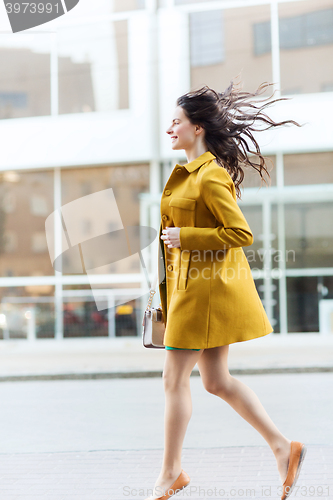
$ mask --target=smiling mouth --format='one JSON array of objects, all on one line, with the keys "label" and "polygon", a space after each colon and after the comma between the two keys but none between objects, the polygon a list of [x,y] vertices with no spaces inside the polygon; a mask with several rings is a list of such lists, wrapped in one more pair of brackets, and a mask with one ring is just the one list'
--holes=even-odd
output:
[{"label": "smiling mouth", "polygon": [[173,136],[172,135],[171,140],[174,140],[178,138],[177,136]]}]

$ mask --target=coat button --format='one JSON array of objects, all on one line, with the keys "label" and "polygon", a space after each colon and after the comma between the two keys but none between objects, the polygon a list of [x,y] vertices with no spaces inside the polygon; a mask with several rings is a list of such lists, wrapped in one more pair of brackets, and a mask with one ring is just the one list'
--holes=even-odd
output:
[{"label": "coat button", "polygon": [[168,271],[172,271],[173,269],[173,265],[168,265],[167,268]]},{"label": "coat button", "polygon": [[181,168],[177,168],[176,171],[177,174],[181,174],[182,170]]},{"label": "coat button", "polygon": [[168,220],[168,216],[164,214],[162,216],[162,220]]},{"label": "coat button", "polygon": [[164,193],[167,197],[168,196],[171,194],[171,191],[169,190],[165,190]]}]

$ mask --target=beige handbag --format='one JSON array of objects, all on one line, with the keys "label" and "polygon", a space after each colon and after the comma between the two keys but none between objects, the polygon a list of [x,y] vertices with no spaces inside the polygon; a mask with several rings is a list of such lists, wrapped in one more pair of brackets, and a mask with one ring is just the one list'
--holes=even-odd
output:
[{"label": "beige handbag", "polygon": [[165,348],[163,343],[164,337],[165,327],[162,308],[161,305],[156,308],[152,308],[151,305],[153,297],[156,291],[153,287],[150,291],[148,302],[144,315],[142,326],[143,326],[142,334],[143,342],[144,347],[149,348]]}]

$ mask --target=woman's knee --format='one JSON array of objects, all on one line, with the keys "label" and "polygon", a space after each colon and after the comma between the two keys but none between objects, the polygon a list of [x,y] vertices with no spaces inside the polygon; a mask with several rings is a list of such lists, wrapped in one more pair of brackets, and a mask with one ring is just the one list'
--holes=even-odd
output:
[{"label": "woman's knee", "polygon": [[231,385],[232,387],[232,377],[230,374],[220,379],[210,379],[203,382],[204,387],[206,391],[214,395],[216,395],[220,397],[225,398],[229,397],[232,392]]}]

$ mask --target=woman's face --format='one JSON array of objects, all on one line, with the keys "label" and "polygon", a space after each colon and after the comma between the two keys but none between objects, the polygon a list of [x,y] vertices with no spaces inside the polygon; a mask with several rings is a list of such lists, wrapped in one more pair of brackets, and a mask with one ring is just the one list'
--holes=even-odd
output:
[{"label": "woman's face", "polygon": [[178,150],[183,149],[187,150],[192,148],[198,138],[198,131],[201,130],[202,132],[202,128],[192,124],[185,114],[181,106],[177,106],[174,112],[171,126],[165,132],[170,136],[171,140],[171,146],[173,150]]}]

